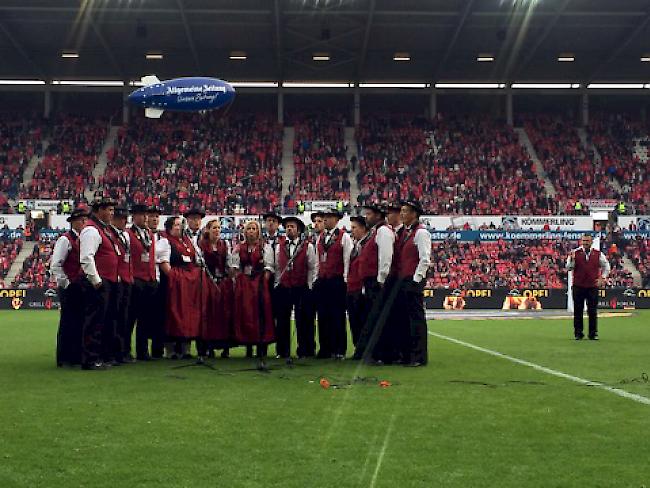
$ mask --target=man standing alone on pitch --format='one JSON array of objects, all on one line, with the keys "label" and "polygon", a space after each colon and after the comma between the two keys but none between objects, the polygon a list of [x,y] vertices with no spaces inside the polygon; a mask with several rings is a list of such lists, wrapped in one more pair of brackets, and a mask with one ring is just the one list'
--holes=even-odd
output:
[{"label": "man standing alone on pitch", "polygon": [[603,286],[605,278],[609,275],[610,267],[609,262],[599,250],[592,248],[593,237],[589,234],[584,234],[581,239],[581,247],[571,251],[566,264],[567,269],[573,271],[572,295],[574,304],[574,335],[576,340],[584,339],[583,326],[583,319],[584,303],[586,300],[589,323],[589,340],[598,340],[597,317],[598,287]]}]

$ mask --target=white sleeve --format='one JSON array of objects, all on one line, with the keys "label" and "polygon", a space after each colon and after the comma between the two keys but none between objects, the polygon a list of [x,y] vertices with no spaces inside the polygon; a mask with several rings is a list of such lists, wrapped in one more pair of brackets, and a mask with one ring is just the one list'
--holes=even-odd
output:
[{"label": "white sleeve", "polygon": [[56,242],[52,254],[50,269],[51,273],[55,278],[58,286],[65,288],[69,285],[69,279],[65,274],[62,267],[71,249],[71,245],[67,237],[68,236],[61,236]]},{"label": "white sleeve", "polygon": [[344,233],[342,239],[343,255],[344,273],[343,277],[345,282],[347,283],[348,271],[349,273],[350,258],[354,245],[351,238],[349,234]]},{"label": "white sleeve", "polygon": [[100,284],[102,280],[97,271],[94,258],[97,251],[102,242],[102,239],[97,229],[91,225],[83,228],[79,238],[80,240],[80,261],[81,267],[85,275],[92,285]]},{"label": "white sleeve", "polygon": [[[265,244],[263,251],[264,269],[272,273],[276,273],[276,264],[275,266],[276,261],[275,250],[273,246],[269,244]],[[278,248],[280,246],[275,246]]]},{"label": "white sleeve", "polygon": [[[569,270],[574,270],[575,268],[575,260],[573,259],[572,258],[570,253],[569,256],[567,258],[566,265],[566,269]],[[581,248],[577,248],[572,251],[576,251],[580,249]]]},{"label": "white sleeve", "polygon": [[235,269],[239,269],[241,264],[240,260],[239,251],[239,246],[235,247],[231,255],[231,258],[230,267]]},{"label": "white sleeve", "polygon": [[600,253],[599,263],[601,271],[601,274],[602,278],[607,278],[610,272],[611,268],[610,264],[606,257],[605,257],[604,253]]},{"label": "white sleeve", "polygon": [[414,238],[414,242],[418,249],[419,257],[419,262],[414,275],[413,280],[419,284],[426,276],[430,261],[431,245],[431,234],[425,229],[418,229],[415,234]]},{"label": "white sleeve", "polygon": [[156,242],[155,246],[155,250],[156,264],[169,263],[171,256],[171,247],[168,240],[166,238],[162,238]]},{"label": "white sleeve", "polygon": [[377,280],[380,284],[384,283],[390,271],[392,262],[395,236],[393,232],[391,231],[384,225],[378,229],[375,239],[378,247],[378,271]]},{"label": "white sleeve", "polygon": [[307,278],[308,288],[312,289],[314,283],[317,277],[318,271],[318,260],[315,249],[313,244],[309,243],[307,250],[307,263],[308,271]]}]

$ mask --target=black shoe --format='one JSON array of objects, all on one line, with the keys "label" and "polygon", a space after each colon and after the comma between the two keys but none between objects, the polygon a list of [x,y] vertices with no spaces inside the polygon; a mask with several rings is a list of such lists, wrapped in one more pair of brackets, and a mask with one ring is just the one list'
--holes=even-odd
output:
[{"label": "black shoe", "polygon": [[209,358],[214,358],[215,356],[214,350],[211,349],[207,351],[206,357]]},{"label": "black shoe", "polygon": [[371,359],[367,361],[366,364],[373,366],[384,366],[384,362],[381,360],[377,360]]},{"label": "black shoe", "polygon": [[322,353],[319,352],[316,356],[316,359],[331,359],[332,356],[330,354],[326,354]]},{"label": "black shoe", "polygon": [[223,350],[220,356],[223,359],[228,359],[230,358],[229,351],[230,350]]},{"label": "black shoe", "polygon": [[170,357],[171,360],[178,360],[179,358],[180,357],[176,354],[172,354]]},{"label": "black shoe", "polygon": [[415,361],[413,362],[405,363],[404,366],[407,367],[419,367],[424,366],[424,363],[418,362],[419,361]]},{"label": "black shoe", "polygon": [[263,359],[258,360],[257,369],[259,371],[265,372],[269,372],[269,370],[265,360]]},{"label": "black shoe", "polygon": [[136,362],[136,359],[134,358],[130,355],[124,357],[122,361],[122,362],[127,364],[131,364]]},{"label": "black shoe", "polygon": [[182,355],[182,359],[186,360],[191,359],[193,359],[193,356],[191,354],[187,353]]},{"label": "black shoe", "polygon": [[137,361],[151,361],[153,358],[151,356],[147,355],[140,355],[138,356],[137,357]]},{"label": "black shoe", "polygon": [[575,336],[575,340],[578,341],[583,340],[584,338],[584,336],[582,335],[578,335],[580,336]]},{"label": "black shoe", "polygon": [[83,363],[81,367],[82,370],[102,370],[106,369],[106,365],[103,362],[99,361],[95,361],[97,362],[87,363]]},{"label": "black shoe", "polygon": [[593,335],[595,336],[589,336],[589,340],[596,341],[600,340],[599,339],[597,335]]}]

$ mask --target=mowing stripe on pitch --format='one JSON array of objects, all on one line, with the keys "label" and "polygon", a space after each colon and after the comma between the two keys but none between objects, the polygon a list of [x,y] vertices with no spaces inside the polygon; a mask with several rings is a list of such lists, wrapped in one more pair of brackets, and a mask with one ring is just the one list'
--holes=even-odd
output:
[{"label": "mowing stripe on pitch", "polygon": [[596,387],[617,395],[643,404],[650,405],[650,398],[636,394],[595,381],[592,381],[555,370],[492,350],[488,349],[431,331],[427,331],[429,335],[461,345],[487,354],[514,362],[551,375],[569,380],[582,385]]}]

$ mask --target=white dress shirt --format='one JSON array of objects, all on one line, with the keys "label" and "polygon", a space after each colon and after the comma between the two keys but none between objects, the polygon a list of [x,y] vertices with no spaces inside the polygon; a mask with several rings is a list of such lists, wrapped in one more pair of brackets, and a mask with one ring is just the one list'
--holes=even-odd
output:
[{"label": "white dress shirt", "polygon": [[81,232],[79,237],[80,243],[80,262],[82,270],[86,277],[93,286],[100,284],[102,280],[97,270],[94,257],[97,251],[102,243],[102,239],[97,228],[93,226],[85,226]]},{"label": "white dress shirt", "polygon": [[[599,262],[599,266],[601,271],[601,277],[606,279],[611,270],[611,267],[603,252],[600,252]],[[575,270],[575,260],[569,255],[567,259],[566,266],[567,270]],[[591,249],[589,253],[585,252],[587,261],[589,260],[589,255],[593,249]],[[582,249],[584,250],[581,246],[573,250],[575,252]]]},{"label": "white dress shirt", "polygon": [[[51,274],[56,278],[57,286],[66,289],[70,282],[63,269],[63,265],[72,249],[72,246],[67,236],[61,235],[56,242],[52,254],[50,269]],[[79,237],[79,233],[75,230],[71,228],[71,232]]]},{"label": "white dress shirt", "polygon": [[420,283],[426,276],[430,264],[431,244],[431,234],[424,228],[420,228],[415,233],[413,240],[418,250],[419,260],[415,273],[413,276],[413,281]]},{"label": "white dress shirt", "polygon": [[383,225],[376,231],[375,240],[378,247],[378,272],[377,279],[378,283],[383,284],[390,272],[392,262],[395,239],[395,234],[387,225]]}]

